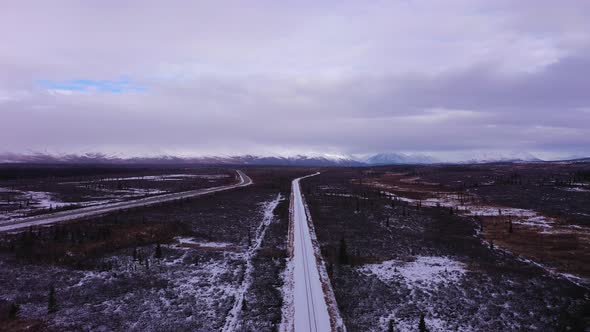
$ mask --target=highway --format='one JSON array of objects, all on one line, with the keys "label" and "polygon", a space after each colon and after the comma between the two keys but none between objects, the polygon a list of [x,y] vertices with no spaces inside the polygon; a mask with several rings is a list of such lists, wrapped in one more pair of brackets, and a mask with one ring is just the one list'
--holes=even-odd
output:
[{"label": "highway", "polygon": [[293,304],[294,310],[294,332],[324,332],[331,331],[330,318],[319,273],[318,266],[312,241],[303,199],[300,190],[300,180],[306,177],[294,179],[292,183],[293,211],[292,210],[294,240],[293,244],[294,250],[294,300]]},{"label": "highway", "polygon": [[0,232],[8,231],[12,231],[33,226],[45,225],[65,221],[90,217],[127,209],[152,205],[181,199],[194,197],[241,187],[249,186],[254,182],[246,174],[239,170],[236,171],[240,179],[238,183],[230,185],[166,194],[148,197],[135,200],[113,203],[82,208],[73,210],[63,211],[24,218],[19,219],[0,224]]}]

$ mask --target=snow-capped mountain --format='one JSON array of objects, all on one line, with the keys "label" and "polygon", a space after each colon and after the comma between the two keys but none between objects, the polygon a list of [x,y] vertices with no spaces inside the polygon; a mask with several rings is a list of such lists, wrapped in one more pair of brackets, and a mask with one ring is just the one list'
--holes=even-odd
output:
[{"label": "snow-capped mountain", "polygon": [[359,157],[329,154],[319,154],[283,156],[279,155],[250,155],[216,156],[184,157],[169,155],[146,157],[128,157],[116,155],[109,155],[100,153],[68,154],[33,153],[25,154],[16,154],[12,153],[0,154],[0,163],[45,163],[49,164],[58,163],[81,164],[152,164],[156,165],[191,164],[214,165],[264,165],[287,166],[363,166],[386,165],[422,164],[445,163],[458,163],[462,164],[473,163],[518,162],[536,162],[544,161],[529,152],[495,152],[467,153],[462,156],[456,156],[453,160],[439,159],[425,154],[410,154],[390,152]]},{"label": "snow-capped mountain", "polygon": [[504,162],[533,162],[544,161],[530,153],[526,152],[516,152],[486,152],[471,154],[471,157],[462,163],[481,163]]},{"label": "snow-capped mountain", "polygon": [[359,166],[363,164],[356,160],[349,158],[345,158],[338,156],[321,155],[315,156],[300,155],[292,156],[266,156],[246,155],[244,156],[220,157],[215,157],[218,162],[225,164],[237,164],[260,165],[311,166]]},{"label": "snow-capped mountain", "polygon": [[415,154],[393,153],[379,153],[366,158],[365,161],[366,163],[372,165],[404,164],[430,164],[440,162],[432,157],[427,155]]},{"label": "snow-capped mountain", "polygon": [[122,157],[114,155],[109,155],[97,153],[78,154],[66,154],[62,155],[54,154],[33,153],[31,154],[6,154],[0,155],[0,162],[5,163],[51,163],[88,164],[169,164],[194,164],[217,165],[267,165],[300,166],[359,166],[364,164],[357,160],[343,156],[333,155],[319,155],[309,156],[305,155],[285,156],[265,156],[249,155],[227,156],[180,157],[167,155],[152,157]]}]

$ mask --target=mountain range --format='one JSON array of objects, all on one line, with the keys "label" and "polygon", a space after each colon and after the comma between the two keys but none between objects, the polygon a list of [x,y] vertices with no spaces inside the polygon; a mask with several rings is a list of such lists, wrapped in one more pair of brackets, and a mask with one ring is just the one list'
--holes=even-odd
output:
[{"label": "mountain range", "polygon": [[413,154],[395,153],[389,152],[391,153],[381,153],[375,154],[370,156],[364,160],[365,163],[371,165],[378,165],[401,164],[427,164],[440,163],[441,161],[433,157],[427,155],[417,154]]},{"label": "mountain range", "polygon": [[363,166],[413,164],[460,163],[527,162],[537,162],[544,161],[529,153],[525,152],[493,153],[487,153],[473,154],[464,160],[452,162],[438,159],[428,155],[420,154],[410,154],[389,152],[387,153],[379,153],[361,157],[333,155],[313,155],[275,156],[244,155],[230,156],[181,157],[167,155],[155,157],[123,157],[98,153],[74,154],[58,154],[40,153],[18,154],[10,153],[0,154],[0,163],[36,163],[51,164],[58,163],[81,164],[192,164],[219,165],[267,165],[290,166]]}]

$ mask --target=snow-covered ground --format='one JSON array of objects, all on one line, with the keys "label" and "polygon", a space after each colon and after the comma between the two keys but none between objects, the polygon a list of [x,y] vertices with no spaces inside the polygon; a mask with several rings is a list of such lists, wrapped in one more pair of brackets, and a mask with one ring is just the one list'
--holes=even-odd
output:
[{"label": "snow-covered ground", "polygon": [[[231,300],[239,287],[243,264],[240,254],[229,251],[203,251],[162,245],[164,256],[161,260],[153,258],[154,246],[137,249],[144,258],[135,261],[127,249],[104,259],[104,263],[113,267],[107,271],[90,270],[80,271],[57,266],[37,265],[10,265],[0,260],[0,268],[7,269],[1,276],[0,299],[21,303],[21,317],[31,319],[42,319],[48,323],[50,330],[63,331],[218,331],[223,324],[225,315],[231,307]],[[55,284],[59,309],[57,313],[48,316],[46,294],[50,282]],[[6,271],[16,274],[10,277],[13,282],[5,283],[9,275]]]},{"label": "snow-covered ground", "polygon": [[100,182],[124,181],[135,180],[158,181],[178,181],[190,178],[213,179],[220,179],[230,177],[226,174],[208,174],[204,175],[194,174],[166,174],[164,175],[155,175],[137,176],[109,178],[104,178],[96,180],[63,182],[60,184],[84,184]]},{"label": "snow-covered ground", "polygon": [[112,190],[104,188],[96,188],[95,190],[117,195],[98,196],[94,197],[88,196],[85,200],[65,202],[59,199],[55,193],[42,191],[31,191],[11,190],[7,188],[0,188],[0,192],[9,192],[16,197],[11,204],[16,205],[18,201],[18,208],[9,211],[5,211],[0,214],[0,222],[9,220],[20,217],[27,216],[42,210],[58,209],[66,207],[85,207],[122,201],[126,199],[166,193],[167,191],[155,189],[131,188]]},{"label": "snow-covered ground", "polygon": [[574,186],[576,187],[560,187],[559,189],[566,191],[577,192],[590,192],[590,188],[586,187],[578,186]]},{"label": "snow-covered ground", "polygon": [[465,264],[447,257],[423,256],[418,256],[415,261],[407,262],[392,260],[386,261],[379,264],[369,264],[362,266],[359,270],[365,273],[370,273],[376,276],[383,281],[400,280],[404,282],[411,288],[422,288],[427,289],[435,285],[458,281],[466,272]]},{"label": "snow-covered ground", "polygon": [[200,241],[195,240],[194,238],[186,237],[176,237],[175,239],[180,244],[176,247],[186,247],[186,245],[208,248],[226,248],[232,246],[232,243],[222,242]]},{"label": "snow-covered ground", "polygon": [[119,210],[132,208],[151,205],[159,203],[197,196],[250,185],[252,181],[247,175],[238,170],[237,172],[241,180],[236,184],[210,188],[200,189],[183,192],[173,193],[157,196],[153,196],[130,201],[112,203],[95,206],[91,206],[85,207],[71,211],[62,211],[54,213],[25,218],[6,220],[0,224],[0,231],[9,231],[34,226],[44,225],[64,221],[83,218]]},{"label": "snow-covered ground", "polygon": [[244,255],[245,263],[245,268],[244,277],[241,284],[236,292],[234,304],[227,317],[224,325],[222,331],[227,332],[237,331],[240,330],[240,325],[239,316],[242,309],[245,294],[252,284],[253,278],[252,274],[254,269],[254,266],[252,261],[256,253],[261,246],[265,236],[267,228],[273,220],[274,215],[273,213],[282,198],[279,193],[275,199],[263,205],[263,219],[256,231],[253,242]]},{"label": "snow-covered ground", "polygon": [[[460,195],[453,193],[442,192],[436,193],[437,197],[420,200],[404,197],[385,191],[380,192],[392,198],[413,204],[421,204],[428,207],[444,207],[456,209],[458,213],[466,216],[481,217],[501,217],[511,222],[516,225],[524,226],[544,234],[574,234],[582,236],[586,238],[590,237],[590,228],[578,225],[567,225],[561,224],[554,218],[549,217],[532,210],[500,206],[494,206],[482,204],[474,194]],[[523,261],[541,267],[550,274],[559,276],[573,282],[578,285],[587,285],[589,281],[583,278],[566,273],[558,272],[554,269],[530,259],[519,257]],[[567,189],[576,189],[576,191],[584,191],[586,184],[578,183],[571,187],[567,187]],[[496,248],[511,254],[514,254],[504,248]]]},{"label": "snow-covered ground", "polygon": [[114,185],[114,182],[131,180],[154,181],[182,181],[193,178],[205,179],[214,182],[214,180],[228,178],[229,174],[166,174],[162,175],[134,176],[115,178],[116,177],[98,179],[94,180],[61,182],[57,184],[64,185],[75,185],[76,188],[87,189],[89,185],[92,185],[91,189],[95,194],[88,194],[71,201],[63,201],[57,192],[39,191],[35,191],[4,188],[0,187],[0,193],[7,193],[7,199],[0,201],[0,222],[33,215],[46,212],[52,209],[56,209],[84,207],[120,202],[131,199],[168,193],[170,191],[154,188],[137,188],[127,185],[122,188]]},{"label": "snow-covered ground", "polygon": [[[465,264],[449,257],[425,256],[419,256],[413,261],[409,262],[394,260],[385,261],[379,264],[367,264],[357,269],[360,273],[374,276],[386,284],[408,289],[412,297],[430,293],[435,294],[441,289],[457,286],[467,271]],[[387,329],[390,320],[395,320],[395,331],[412,332],[417,330],[415,317],[397,317],[395,312],[380,318],[380,323],[384,330]],[[430,331],[448,331],[447,322],[439,317],[428,315],[425,319],[427,325]]]},{"label": "snow-covered ground", "polygon": [[[0,223],[13,220],[14,219],[29,215],[34,212],[42,210],[57,209],[71,206],[82,207],[111,203],[120,200],[106,199],[96,199],[77,202],[65,202],[58,199],[54,193],[39,191],[28,191],[12,190],[5,188],[0,188],[0,192],[9,192],[18,197],[19,207],[13,210],[5,211],[0,215]],[[127,197],[134,197],[134,195],[130,196],[124,196]],[[17,204],[13,202],[12,204]]]},{"label": "snow-covered ground", "polygon": [[[546,229],[556,227],[556,220],[550,217],[544,216],[535,211],[526,209],[514,208],[502,206],[494,206],[482,204],[472,197],[465,199],[465,195],[462,197],[453,193],[439,193],[438,197],[430,198],[421,200],[404,197],[385,191],[381,191],[381,193],[398,200],[414,204],[420,204],[425,207],[444,207],[457,209],[458,213],[469,216],[490,217],[498,217],[502,216],[511,220],[514,224],[518,224]],[[566,227],[573,227],[571,226],[560,226],[561,228]],[[573,228],[579,229],[577,226]]]}]

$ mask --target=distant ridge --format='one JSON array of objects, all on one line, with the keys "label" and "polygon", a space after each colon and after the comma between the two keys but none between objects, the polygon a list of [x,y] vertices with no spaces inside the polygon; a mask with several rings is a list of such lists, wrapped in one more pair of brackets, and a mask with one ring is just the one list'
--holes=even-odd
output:
[{"label": "distant ridge", "polygon": [[416,154],[390,153],[379,153],[374,155],[373,155],[366,159],[365,163],[372,165],[379,165],[402,164],[428,164],[437,163],[441,162],[431,156]]},{"label": "distant ridge", "polygon": [[[544,162],[532,154],[526,152],[501,154],[495,153],[483,153],[463,161],[449,162],[441,161],[429,155],[388,152],[389,153],[379,153],[362,158],[356,158],[351,156],[321,155],[310,156],[306,155],[284,156],[267,156],[251,155],[221,156],[185,157],[167,155],[151,157],[124,157],[99,153],[73,154],[65,154],[61,155],[45,153],[16,154],[12,153],[0,154],[0,163],[63,164],[110,164],[131,165],[135,164],[172,165],[258,165],[281,166],[368,166],[391,165],[430,164],[474,164],[495,163]],[[590,162],[590,157],[554,161],[573,162]]]},{"label": "distant ridge", "polygon": [[498,153],[488,153],[481,153],[468,160],[465,161],[465,163],[483,163],[506,162],[539,162],[544,161],[530,153],[526,152],[520,152]]},{"label": "distant ridge", "polygon": [[571,159],[557,160],[554,162],[590,162],[590,157],[583,157],[581,158],[575,158]]},{"label": "distant ridge", "polygon": [[79,164],[160,164],[164,165],[183,164],[224,165],[265,165],[288,166],[360,166],[365,164],[352,159],[337,157],[312,156],[299,155],[291,157],[271,156],[257,156],[253,155],[231,156],[184,157],[172,156],[167,155],[155,157],[136,157],[126,158],[98,153],[90,153],[79,155],[74,154],[58,155],[36,153],[27,155],[11,154],[0,155],[0,163],[47,163],[51,164],[56,163]]}]

